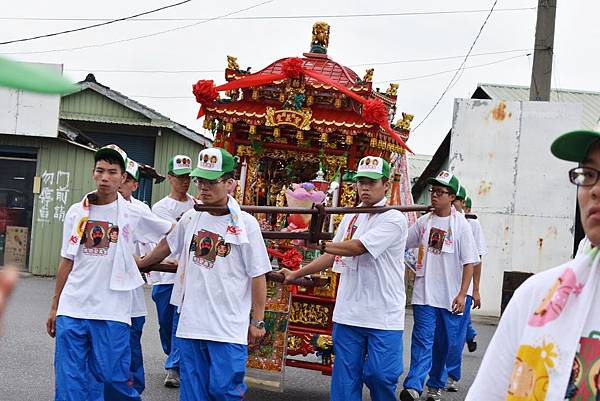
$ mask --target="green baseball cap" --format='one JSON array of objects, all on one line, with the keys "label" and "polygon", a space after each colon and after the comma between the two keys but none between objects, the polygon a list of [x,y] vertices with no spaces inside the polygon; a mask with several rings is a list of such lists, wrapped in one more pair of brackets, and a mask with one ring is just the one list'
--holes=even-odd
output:
[{"label": "green baseball cap", "polygon": [[461,200],[465,200],[466,196],[466,188],[461,185],[460,184],[459,189],[456,194],[456,199]]},{"label": "green baseball cap", "polygon": [[438,185],[446,187],[452,190],[454,194],[457,194],[460,188],[459,180],[456,176],[446,170],[442,170],[436,177],[431,177],[426,180],[427,184],[432,185]]},{"label": "green baseball cap", "polygon": [[198,156],[198,163],[196,168],[190,174],[191,177],[197,177],[209,180],[215,180],[227,173],[234,171],[237,166],[237,161],[229,152],[222,148],[207,148],[201,151]]},{"label": "green baseball cap", "polygon": [[471,198],[467,196],[465,199],[465,207],[467,208],[471,208],[472,206],[472,202]]},{"label": "green baseball cap", "polygon": [[169,160],[168,165],[168,173],[174,175],[178,176],[183,175],[190,174],[192,170],[192,162],[190,157],[185,155],[177,155]]},{"label": "green baseball cap", "polygon": [[127,174],[132,177],[135,181],[139,181],[140,172],[139,169],[139,164],[133,160],[132,159],[128,159],[127,161],[127,165],[126,170]]},{"label": "green baseball cap", "polygon": [[116,145],[115,144],[111,144],[103,147],[97,150],[95,154],[94,158],[96,162],[106,156],[112,156],[118,159],[124,171],[126,168],[128,158],[126,152]]},{"label": "green baseball cap", "polygon": [[380,179],[384,177],[389,179],[390,171],[390,166],[388,162],[384,159],[380,157],[370,156],[366,156],[359,161],[357,169],[357,172],[354,177],[355,180],[361,177],[365,177],[371,179],[376,180]]},{"label": "green baseball cap", "polygon": [[551,151],[553,155],[562,160],[577,162],[582,162],[585,158],[591,145],[600,139],[600,132],[589,130],[578,130],[563,134],[556,139],[554,141],[551,146]]}]

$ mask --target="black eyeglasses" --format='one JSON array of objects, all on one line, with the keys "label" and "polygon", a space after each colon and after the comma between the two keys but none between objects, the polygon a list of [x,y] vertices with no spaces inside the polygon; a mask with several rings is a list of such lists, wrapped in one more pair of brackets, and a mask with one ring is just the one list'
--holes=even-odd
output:
[{"label": "black eyeglasses", "polygon": [[445,194],[449,194],[450,193],[449,191],[445,191],[440,189],[436,189],[434,190],[433,188],[429,188],[429,192],[436,195],[437,196],[441,196]]},{"label": "black eyeglasses", "polygon": [[224,181],[223,179],[212,180],[208,180],[199,178],[193,178],[193,181],[195,185],[202,186],[206,185],[209,186],[213,186],[218,184]]},{"label": "black eyeglasses", "polygon": [[577,186],[591,186],[595,185],[598,181],[600,176],[600,171],[596,169],[589,167],[577,167],[569,170],[569,178],[571,183]]}]

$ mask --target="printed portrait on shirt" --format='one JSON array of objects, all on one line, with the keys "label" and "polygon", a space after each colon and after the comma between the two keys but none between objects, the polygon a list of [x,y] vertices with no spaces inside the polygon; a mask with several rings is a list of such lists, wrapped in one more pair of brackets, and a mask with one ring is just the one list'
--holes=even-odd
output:
[{"label": "printed portrait on shirt", "polygon": [[429,234],[428,249],[430,253],[436,254],[440,254],[442,250],[446,236],[446,232],[438,228],[432,227]]},{"label": "printed portrait on shirt", "polygon": [[118,227],[105,221],[99,221],[87,220],[84,235],[82,238],[83,246],[83,253],[87,255],[98,256],[103,256],[108,254],[109,245],[111,241],[110,236],[110,231],[116,232],[115,243],[118,236]]},{"label": "printed portrait on shirt", "polygon": [[225,257],[230,254],[231,249],[231,245],[227,243],[223,240],[219,240],[217,243],[216,248],[216,252],[217,256],[221,257]]},{"label": "printed portrait on shirt", "polygon": [[119,231],[119,227],[114,225],[110,227],[108,232],[109,240],[110,243],[117,243],[118,239]]},{"label": "printed portrait on shirt", "polygon": [[230,245],[225,243],[223,238],[217,234],[206,230],[200,230],[193,236],[190,251],[194,254],[193,259],[194,263],[195,263],[206,268],[213,268],[217,256],[224,257],[228,255],[230,251]]},{"label": "printed portrait on shirt", "polygon": [[572,401],[595,400],[600,400],[600,332],[593,331],[586,337],[580,338],[579,348],[574,359],[565,398]]}]

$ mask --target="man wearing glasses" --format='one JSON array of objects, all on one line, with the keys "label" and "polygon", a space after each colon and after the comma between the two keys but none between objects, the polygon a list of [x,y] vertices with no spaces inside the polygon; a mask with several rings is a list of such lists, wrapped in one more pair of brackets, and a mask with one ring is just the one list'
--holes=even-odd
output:
[{"label": "man wearing glasses", "polygon": [[[392,210],[377,214],[348,214],[344,216],[332,242],[321,242],[322,255],[298,271],[283,270],[287,281],[323,270],[333,265],[333,271],[341,274],[333,316],[333,334],[335,357],[331,386],[331,401],[361,401],[363,384],[369,388],[372,401],[396,401],[397,382],[403,370],[403,337],[405,310],[404,269],[403,261],[407,231],[407,220],[401,212]],[[360,207],[383,207],[387,204],[386,192],[389,188],[390,165],[387,161],[379,157],[367,156],[359,162],[356,176],[358,193],[361,201]]]},{"label": "man wearing glasses", "polygon": [[[476,348],[474,340],[476,333],[472,326],[470,311],[471,307],[474,309],[481,307],[481,299],[479,291],[481,272],[481,257],[487,253],[487,249],[481,228],[476,216],[465,216],[471,228],[480,259],[480,263],[474,265],[473,274],[473,280],[468,292],[464,311],[462,321],[458,327],[458,332],[452,338],[456,341],[451,343],[447,359],[445,377],[447,376],[447,382],[446,391],[451,392],[458,392],[456,384],[461,378],[462,357],[463,345],[466,340],[470,352],[472,352],[473,343]],[[454,208],[459,212],[465,214],[465,209],[468,197],[465,186],[460,185],[456,198],[453,203]]]},{"label": "man wearing glasses", "polygon": [[[165,387],[179,387],[179,351],[175,334],[179,316],[174,305],[170,303],[175,277],[175,273],[155,272],[147,274],[148,282],[152,284],[152,298],[156,305],[159,327],[159,333],[163,350],[167,356],[164,366],[167,372],[164,382]],[[192,163],[191,158],[185,155],[176,155],[168,161],[168,180],[172,190],[168,195],[153,205],[152,212],[159,217],[175,224],[185,212],[193,208],[195,201],[188,193]]]},{"label": "man wearing glasses", "polygon": [[244,399],[245,388],[244,380],[248,343],[257,343],[264,335],[264,309],[266,301],[266,273],[271,271],[271,266],[259,225],[256,219],[248,213],[242,212],[238,203],[227,193],[235,183],[234,174],[237,163],[231,154],[222,148],[209,148],[200,152],[197,167],[191,173],[198,190],[199,198],[204,205],[228,207],[224,212],[198,212],[192,209],[183,215],[170,235],[159,243],[153,251],[142,259],[138,259],[138,266],[142,268],[158,263],[170,254],[180,255],[171,303],[178,306],[180,317],[176,335],[180,349],[180,372],[181,376],[180,399],[184,401],[217,400],[227,401]]},{"label": "man wearing glasses", "polygon": [[457,177],[447,171],[441,171],[437,177],[427,179],[430,185],[431,201],[434,210],[418,219],[408,231],[407,248],[418,248],[415,280],[412,298],[414,322],[411,344],[411,360],[409,372],[404,382],[404,388],[400,394],[400,401],[413,401],[418,399],[423,390],[426,378],[429,374],[427,401],[441,401],[441,390],[446,386],[445,367],[450,348],[453,345],[465,308],[474,265],[480,261],[471,229],[463,214],[456,211],[452,204],[455,199],[460,187]]},{"label": "man wearing glasses", "polygon": [[600,182],[600,131],[575,131],[564,134],[555,140],[551,147],[552,154],[560,159],[578,163],[579,167],[569,170],[569,180],[576,186],[581,221],[586,237],[574,259],[558,267],[535,274],[518,288],[506,308],[493,338],[488,347],[477,376],[467,396],[466,401],[484,400],[488,401],[513,400],[599,400],[600,377],[597,362],[600,357],[600,315],[597,306],[600,302],[600,252]]}]

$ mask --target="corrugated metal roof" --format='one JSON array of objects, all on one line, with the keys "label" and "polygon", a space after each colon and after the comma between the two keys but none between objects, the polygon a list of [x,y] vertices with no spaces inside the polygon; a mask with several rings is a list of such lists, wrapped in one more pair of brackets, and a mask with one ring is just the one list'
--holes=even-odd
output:
[{"label": "corrugated metal roof", "polygon": [[[563,102],[580,103],[583,105],[582,123],[582,128],[593,129],[597,127],[600,116],[600,93],[580,90],[560,89],[551,89],[551,101],[556,102]],[[509,101],[525,101],[529,100],[529,86],[503,85],[482,83],[477,85],[492,99],[499,99]]]},{"label": "corrugated metal roof", "polygon": [[[63,97],[61,103],[70,97],[74,100],[74,104],[69,104],[64,113],[61,109],[61,118],[70,119],[79,119],[87,121],[98,121],[98,118],[103,118],[102,122],[126,123],[132,125],[147,125],[170,129],[178,134],[204,146],[210,146],[212,142],[212,138],[203,133],[196,132],[183,125],[173,121],[149,107],[129,98],[121,93],[97,82],[92,74],[88,74],[85,80],[79,83],[80,89],[79,91]],[[109,117],[104,116],[100,117],[96,113],[95,117],[91,114],[89,105],[77,101],[87,102],[92,101],[94,107],[101,106],[100,115],[104,112],[102,109],[106,109],[110,110]],[[77,94],[85,91],[90,90],[107,98],[102,102],[89,96],[77,96]],[[124,113],[123,110],[114,107],[115,103],[129,109],[129,113]],[[131,112],[139,113],[136,117],[132,116]]]}]

